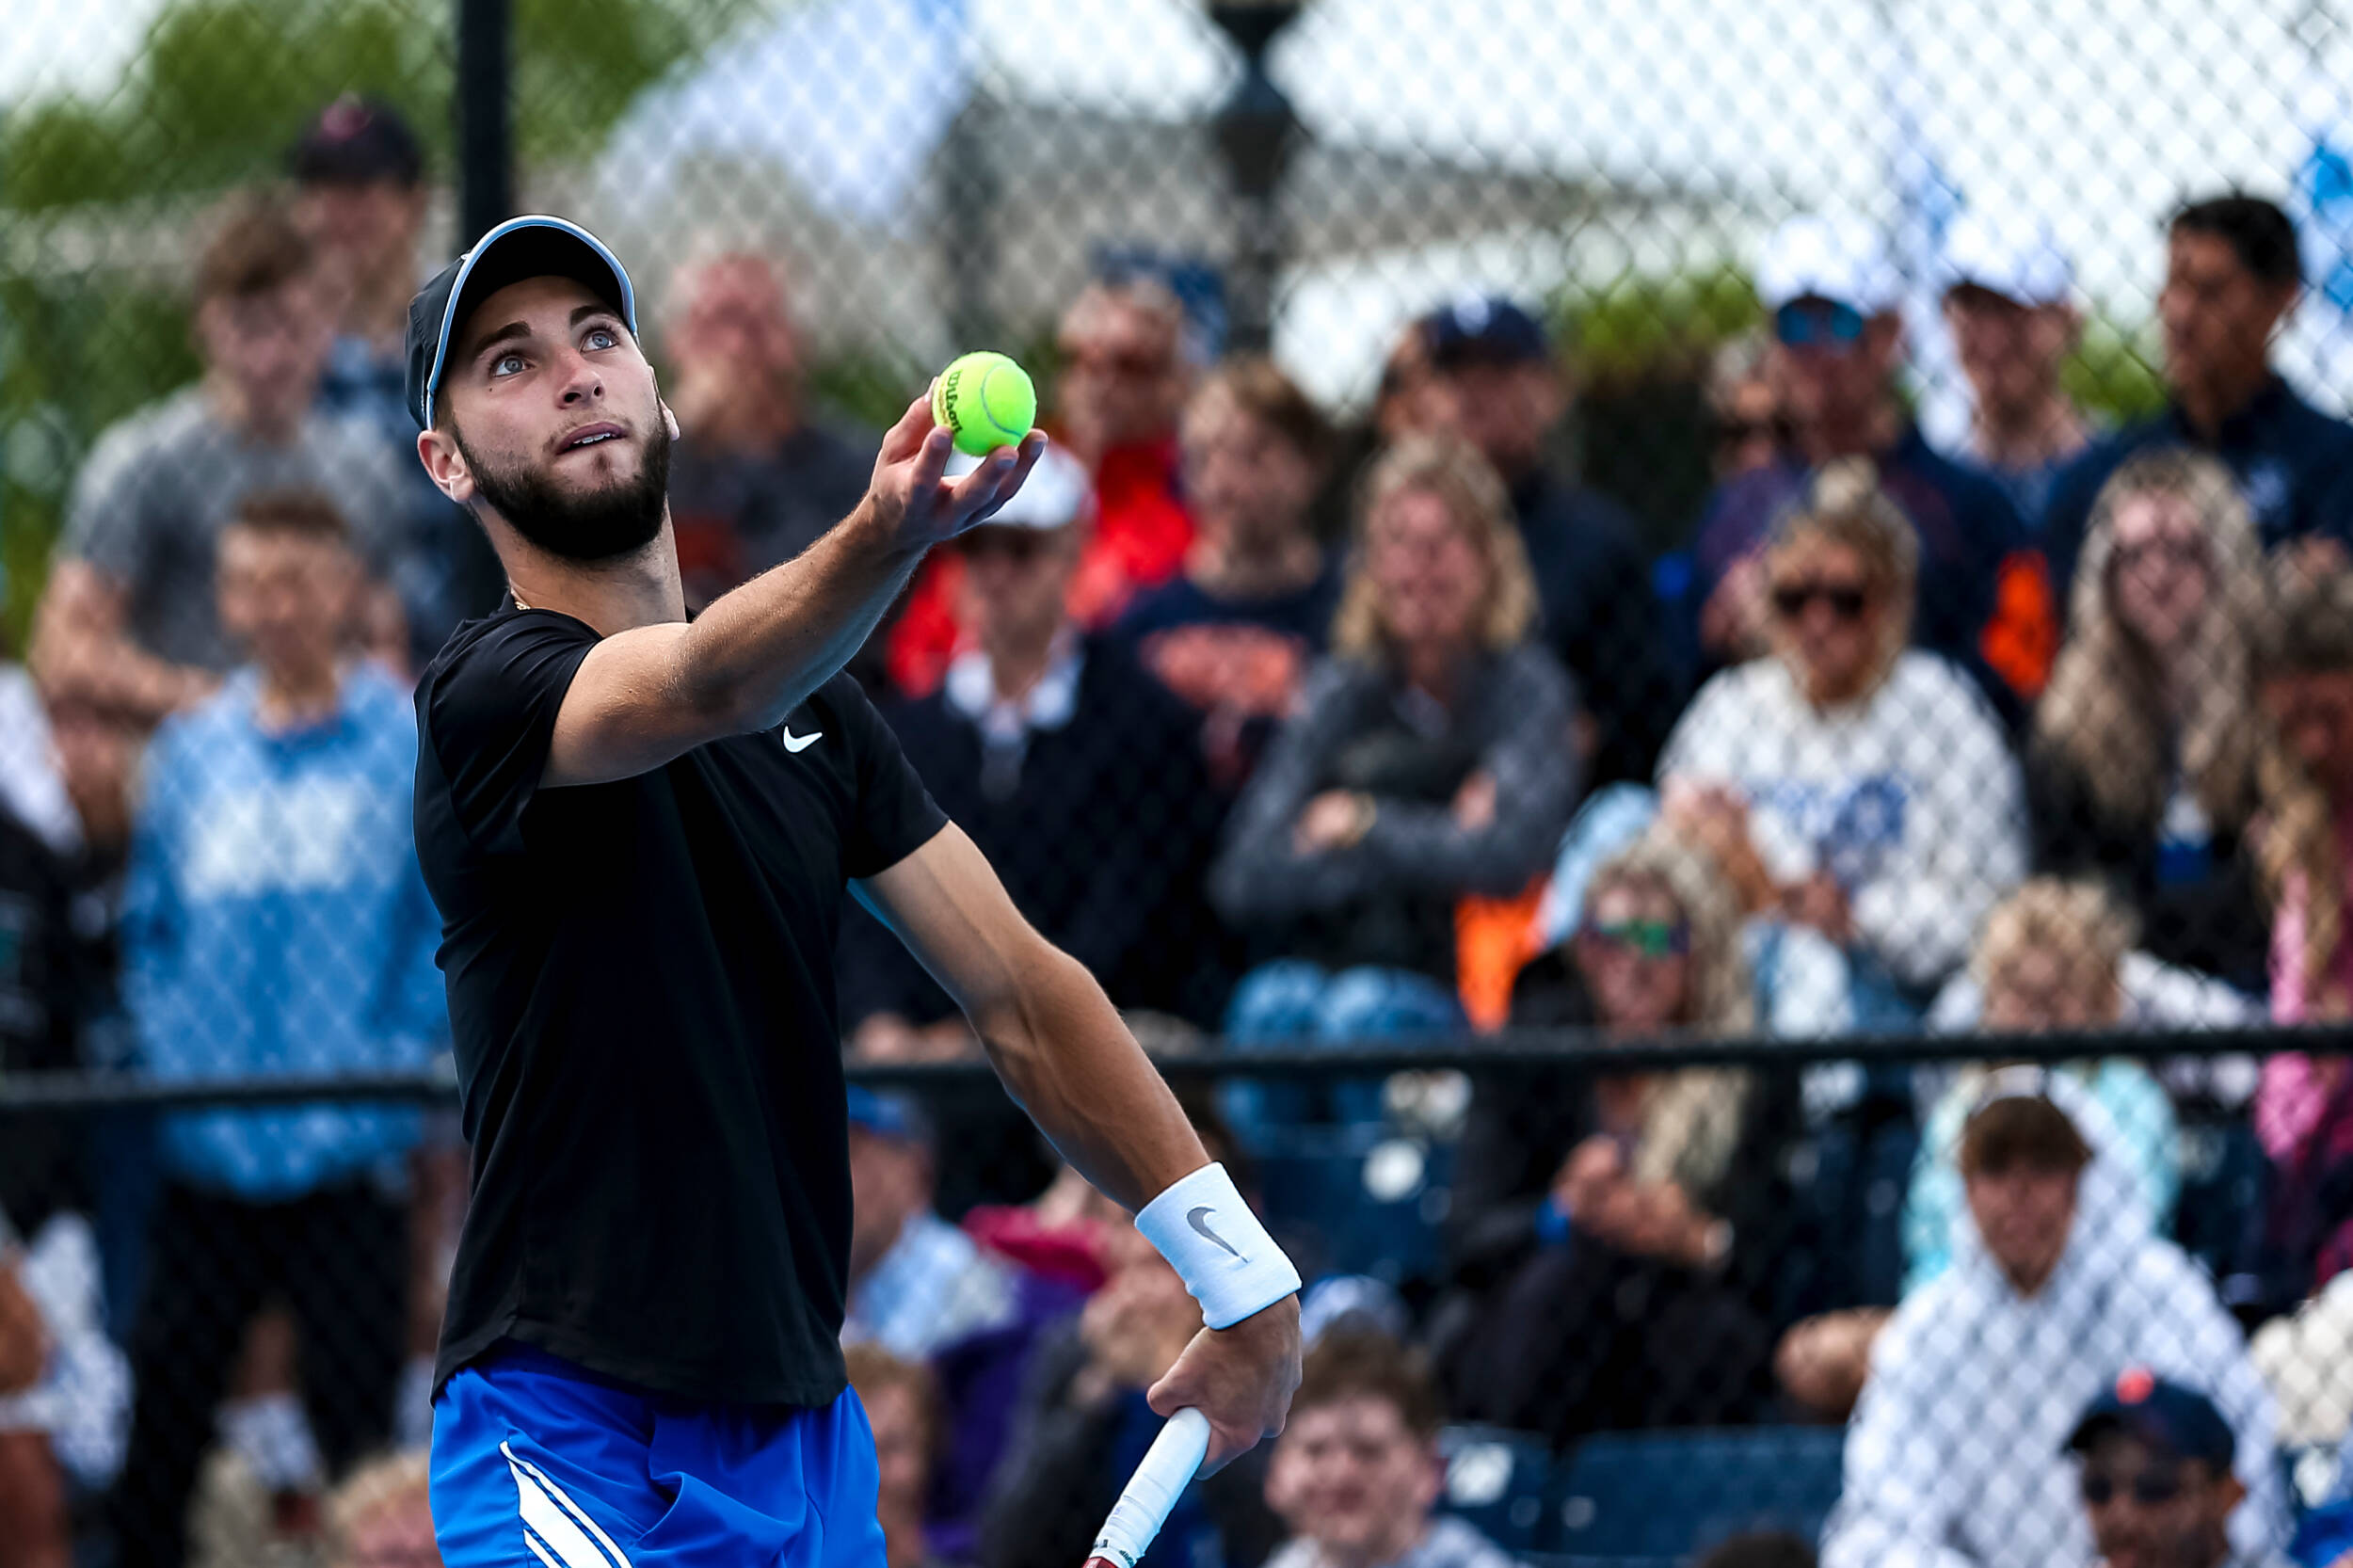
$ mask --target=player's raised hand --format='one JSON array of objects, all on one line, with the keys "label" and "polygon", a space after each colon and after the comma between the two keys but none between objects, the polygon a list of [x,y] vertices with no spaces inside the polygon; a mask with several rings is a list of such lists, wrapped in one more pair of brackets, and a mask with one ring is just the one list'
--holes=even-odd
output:
[{"label": "player's raised hand", "polygon": [[1301,1376],[1302,1348],[1298,1297],[1292,1294],[1224,1330],[1202,1329],[1146,1396],[1150,1409],[1165,1416],[1188,1407],[1198,1409],[1209,1421],[1212,1435],[1202,1474],[1210,1474],[1266,1436],[1280,1432]]},{"label": "player's raised hand", "polygon": [[985,458],[970,472],[952,482],[946,479],[946,467],[952,449],[951,431],[934,421],[929,392],[914,401],[883,440],[870,485],[870,502],[879,521],[905,547],[919,549],[946,540],[984,521],[1018,490],[1047,444],[1043,432],[1032,431],[1016,447],[1001,448]]}]

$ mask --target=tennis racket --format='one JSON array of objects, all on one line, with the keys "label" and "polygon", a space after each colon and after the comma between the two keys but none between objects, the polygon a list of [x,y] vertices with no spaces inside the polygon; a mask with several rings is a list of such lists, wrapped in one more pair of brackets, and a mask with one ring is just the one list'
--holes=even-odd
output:
[{"label": "tennis racket", "polygon": [[1085,1568],[1134,1568],[1160,1529],[1179,1495],[1199,1470],[1207,1455],[1210,1431],[1207,1418],[1196,1409],[1185,1407],[1170,1417],[1126,1485],[1097,1534]]}]

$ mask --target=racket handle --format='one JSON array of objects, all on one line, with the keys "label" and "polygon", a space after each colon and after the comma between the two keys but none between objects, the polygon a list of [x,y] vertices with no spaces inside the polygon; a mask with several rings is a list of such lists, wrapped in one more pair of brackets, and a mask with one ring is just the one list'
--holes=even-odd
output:
[{"label": "racket handle", "polygon": [[1152,1544],[1182,1491],[1199,1470],[1207,1455],[1210,1431],[1207,1418],[1195,1408],[1184,1408],[1176,1413],[1163,1427],[1112,1507],[1090,1552],[1089,1565],[1101,1561],[1111,1568],[1132,1568]]}]

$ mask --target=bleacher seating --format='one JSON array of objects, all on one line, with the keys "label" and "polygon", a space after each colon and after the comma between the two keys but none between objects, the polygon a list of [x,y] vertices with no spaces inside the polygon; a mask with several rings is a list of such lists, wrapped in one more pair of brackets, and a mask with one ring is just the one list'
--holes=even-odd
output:
[{"label": "bleacher seating", "polygon": [[1441,1264],[1437,1224],[1443,1218],[1454,1147],[1403,1137],[1378,1122],[1288,1127],[1279,1144],[1254,1155],[1262,1207],[1271,1229],[1289,1247],[1306,1277],[1336,1273],[1368,1274],[1394,1285],[1434,1274]]},{"label": "bleacher seating", "polygon": [[1598,1434],[1582,1442],[1557,1470],[1534,1546],[1541,1560],[1559,1568],[1673,1568],[1732,1534],[1759,1529],[1784,1530],[1811,1540],[1817,1536],[1839,1494],[1844,1431],[1840,1428],[1763,1427],[1754,1429]]},{"label": "bleacher seating", "polygon": [[2249,1224],[2249,1216],[2263,1214],[2270,1177],[2270,1163],[2254,1131],[2244,1118],[2222,1115],[2193,1116],[2185,1112],[2179,1133],[2182,1178],[2173,1234],[2182,1247],[2205,1267],[2223,1288],[2226,1303],[2235,1304],[2233,1286],[2256,1268],[2260,1227]]},{"label": "bleacher seating", "polygon": [[1545,1520],[1545,1503],[1554,1466],[1548,1442],[1539,1436],[1492,1428],[1465,1426],[1449,1428],[1440,1436],[1440,1451],[1447,1464],[1447,1482],[1442,1503],[1444,1511],[1463,1518],[1505,1550],[1520,1556],[1535,1549]]}]

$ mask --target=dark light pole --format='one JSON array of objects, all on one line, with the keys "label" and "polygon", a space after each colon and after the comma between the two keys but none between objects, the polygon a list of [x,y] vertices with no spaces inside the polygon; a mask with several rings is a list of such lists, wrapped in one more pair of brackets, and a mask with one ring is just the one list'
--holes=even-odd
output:
[{"label": "dark light pole", "polygon": [[456,142],[457,221],[459,249],[467,248],[487,231],[514,214],[511,109],[511,0],[456,0],[455,115]]},{"label": "dark light pole", "polygon": [[1238,200],[1235,254],[1230,275],[1232,347],[1262,352],[1270,344],[1274,288],[1285,246],[1278,198],[1285,170],[1305,132],[1294,108],[1265,70],[1265,54],[1273,40],[1302,11],[1304,0],[1213,0],[1207,8],[1212,21],[1231,40],[1242,56],[1243,75],[1211,121],[1216,146]]}]

